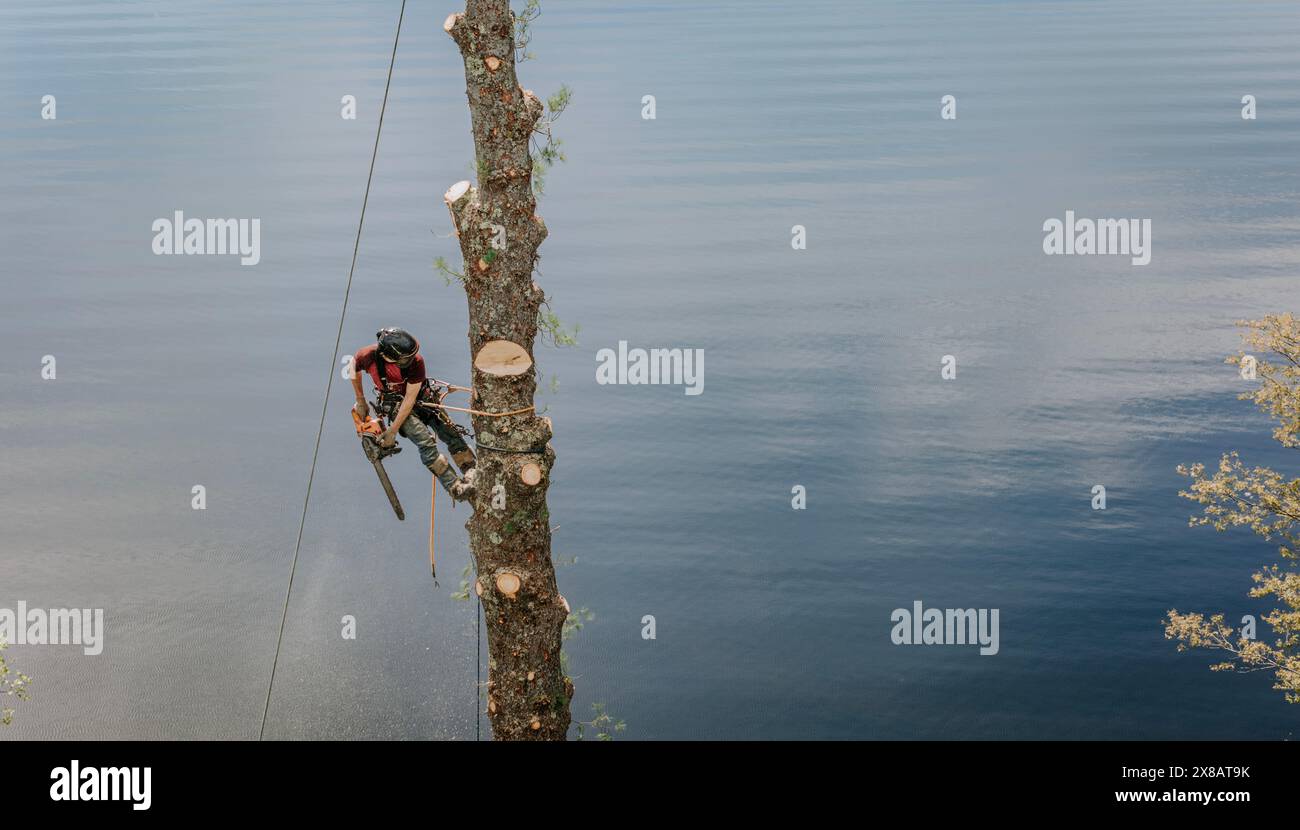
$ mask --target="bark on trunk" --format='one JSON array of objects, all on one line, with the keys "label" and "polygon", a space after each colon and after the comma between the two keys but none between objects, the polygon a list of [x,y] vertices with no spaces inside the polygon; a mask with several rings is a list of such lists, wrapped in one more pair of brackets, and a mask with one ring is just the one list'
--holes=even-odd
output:
[{"label": "bark on trunk", "polygon": [[473,515],[466,525],[478,575],[474,588],[483,603],[489,647],[487,710],[496,740],[564,740],[569,726],[572,685],[561,669],[561,631],[570,608],[557,589],[551,553],[546,493],[555,456],[550,444],[551,422],[533,411],[536,372],[532,357],[543,291],[532,281],[538,248],[548,232],[535,212],[529,139],[545,107],[535,94],[520,87],[515,74],[514,24],[508,0],[467,0],[466,12],[450,15],[443,27],[456,42],[463,57],[478,174],[477,187],[461,181],[445,194],[463,254],[474,393],[472,408],[492,413],[527,411],[505,417],[472,416],[479,445]]}]

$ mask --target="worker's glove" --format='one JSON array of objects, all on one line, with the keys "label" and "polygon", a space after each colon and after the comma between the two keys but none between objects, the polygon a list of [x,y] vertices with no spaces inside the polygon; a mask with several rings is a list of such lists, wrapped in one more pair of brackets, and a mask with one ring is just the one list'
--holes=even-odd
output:
[{"label": "worker's glove", "polygon": [[369,405],[365,399],[358,399],[355,405],[354,410],[362,421],[365,422],[369,414]]},{"label": "worker's glove", "polygon": [[385,448],[393,446],[396,441],[396,433],[390,428],[384,431],[381,437],[381,445]]}]

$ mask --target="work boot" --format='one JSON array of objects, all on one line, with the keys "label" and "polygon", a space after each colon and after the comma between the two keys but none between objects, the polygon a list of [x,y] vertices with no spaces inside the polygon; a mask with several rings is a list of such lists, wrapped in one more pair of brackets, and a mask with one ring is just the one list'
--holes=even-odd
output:
[{"label": "work boot", "polygon": [[448,493],[455,500],[466,500],[472,497],[474,490],[474,469],[470,469],[462,476],[458,477],[444,455],[439,454],[430,468],[433,474]]},{"label": "work boot", "polygon": [[475,468],[471,467],[465,471],[450,491],[453,497],[463,500],[468,500],[472,498],[475,492],[475,482],[476,472]]}]

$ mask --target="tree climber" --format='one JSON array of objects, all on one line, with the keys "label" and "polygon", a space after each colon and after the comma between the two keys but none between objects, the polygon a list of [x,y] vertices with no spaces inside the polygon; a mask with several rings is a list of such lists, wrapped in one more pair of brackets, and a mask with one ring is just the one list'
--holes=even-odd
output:
[{"label": "tree climber", "polygon": [[[444,409],[437,406],[446,391],[439,395],[427,377],[423,357],[418,354],[420,344],[411,334],[400,328],[383,328],[377,334],[377,342],[362,348],[355,354],[352,381],[356,397],[355,410],[364,422],[371,409],[365,398],[361,375],[368,372],[377,390],[379,414],[388,419],[389,424],[381,439],[383,446],[392,447],[399,433],[416,445],[422,461],[454,499],[465,500],[473,496],[475,456]],[[437,437],[442,439],[462,473],[459,477],[438,448]]]}]

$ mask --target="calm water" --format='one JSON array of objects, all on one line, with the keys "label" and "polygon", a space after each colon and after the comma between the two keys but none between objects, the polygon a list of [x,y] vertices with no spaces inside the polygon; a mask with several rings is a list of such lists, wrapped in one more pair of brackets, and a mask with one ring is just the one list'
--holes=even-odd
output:
[{"label": "calm water", "polygon": [[[579,717],[603,702],[635,738],[1290,738],[1300,721],[1265,677],[1210,674],[1211,655],[1178,655],[1158,624],[1167,608],[1260,614],[1248,578],[1275,550],[1250,536],[1188,529],[1175,466],[1239,448],[1249,462],[1291,467],[1222,358],[1237,348],[1233,319],[1295,308],[1300,260],[1300,15],[1292,2],[951,2],[613,3],[548,0],[521,77],[540,94],[570,84],[575,102],[556,126],[571,159],[548,177],[540,280],[563,321],[580,324],[578,347],[538,352],[560,456],[550,496],[563,593],[596,616],[569,644]],[[0,8],[0,235],[5,251],[0,327],[0,606],[104,607],[106,651],[18,647],[6,652],[37,684],[4,738],[256,738],[398,7],[398,2],[169,2],[10,2]],[[411,518],[394,522],[351,435],[347,384],[334,386],[266,733],[273,738],[475,738],[476,606],[451,599],[467,560],[462,508],[439,504],[440,589],[428,581],[424,531],[427,476],[410,451],[389,464]],[[453,6],[409,1],[343,342],[352,351],[387,323],[416,329],[436,375],[468,381],[465,299],[431,270],[433,258],[458,256],[440,194],[469,173],[472,150],[459,56],[440,23]],[[918,598],[930,606],[1001,608],[1001,654],[891,646],[889,612]],[[1115,257],[1044,257],[1040,224],[1069,208],[1083,216],[1152,217],[1155,257],[1144,269]],[[594,383],[595,351],[618,343],[706,350],[705,394]],[[191,216],[260,217],[263,261],[152,255],[152,221],[179,209]],[[939,381],[939,356],[958,356],[958,381]],[[958,121],[938,119],[941,95],[958,96]],[[1241,95],[1258,97],[1259,120],[1239,118]],[[1088,509],[1095,483],[1108,486],[1108,510]],[[808,250],[790,250],[791,225],[807,226]],[[808,510],[790,510],[792,485],[807,487]],[[340,639],[342,615],[357,616],[358,640]],[[38,117],[44,94],[57,96],[57,121]],[[44,354],[57,356],[57,381],[39,379]],[[641,640],[642,615],[657,616],[658,640]],[[357,121],[338,117],[345,94],[358,97]],[[643,94],[657,96],[657,120],[640,119]],[[189,509],[193,485],[207,487],[207,510]]]}]

